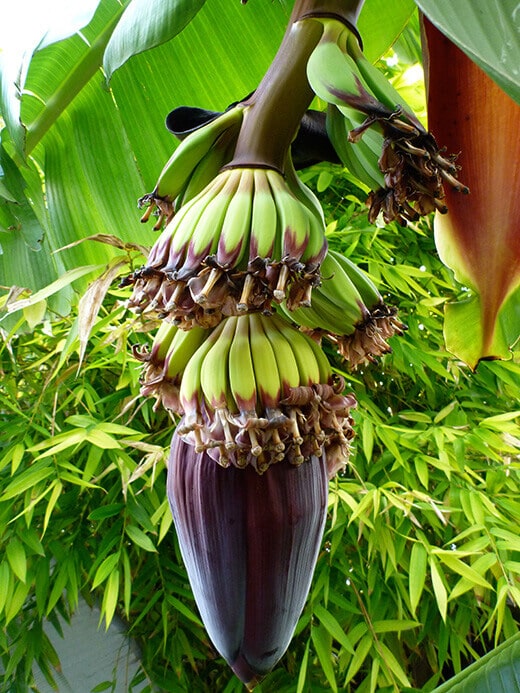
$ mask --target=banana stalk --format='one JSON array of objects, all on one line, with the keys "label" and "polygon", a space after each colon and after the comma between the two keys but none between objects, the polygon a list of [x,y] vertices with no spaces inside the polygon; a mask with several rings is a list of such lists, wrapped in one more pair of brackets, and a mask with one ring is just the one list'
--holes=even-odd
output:
[{"label": "banana stalk", "polygon": [[520,181],[520,107],[457,47],[425,19],[425,50],[427,54],[428,115],[429,126],[451,151],[461,151],[458,161],[464,170],[464,178],[471,190],[470,198],[463,199],[448,188],[445,193],[450,213],[435,218],[435,238],[439,254],[444,263],[454,271],[456,279],[472,291],[467,300],[447,305],[445,313],[445,336],[447,348],[473,368],[483,359],[507,358],[512,354],[509,349],[520,337]]},{"label": "banana stalk", "polygon": [[295,3],[288,26],[280,47],[270,67],[255,92],[243,104],[247,109],[237,142],[234,158],[227,166],[234,167],[255,166],[271,168],[283,173],[287,153],[306,111],[314,97],[306,72],[308,59],[319,42],[322,32],[320,22],[299,20],[317,15],[341,16],[353,31],[363,0],[303,0]]},{"label": "banana stalk", "polygon": [[207,631],[215,647],[249,690],[279,661],[288,646],[307,597],[323,534],[327,503],[327,469],[323,458],[313,456],[300,466],[276,465],[265,476],[260,476],[252,469],[222,468],[205,453],[196,453],[193,447],[174,434],[168,466],[168,496],[183,559],[198,608]]}]

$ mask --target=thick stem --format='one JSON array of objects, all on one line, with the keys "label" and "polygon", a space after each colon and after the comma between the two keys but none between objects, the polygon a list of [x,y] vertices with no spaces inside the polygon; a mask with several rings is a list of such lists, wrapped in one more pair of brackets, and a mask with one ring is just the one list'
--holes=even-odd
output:
[{"label": "thick stem", "polygon": [[339,19],[355,30],[354,24],[364,0],[297,0],[287,29],[279,49],[270,67],[254,94],[246,101],[247,107],[233,159],[226,167],[258,167],[271,168],[283,172],[287,152],[300,124],[302,117],[312,101],[314,94],[307,80],[306,68],[309,57],[319,41],[323,31],[321,22],[313,21],[312,17],[333,17]]}]

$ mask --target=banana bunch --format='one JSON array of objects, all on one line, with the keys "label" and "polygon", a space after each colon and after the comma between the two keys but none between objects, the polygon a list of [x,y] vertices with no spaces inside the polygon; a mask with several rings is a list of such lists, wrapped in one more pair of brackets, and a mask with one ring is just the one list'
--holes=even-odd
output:
[{"label": "banana bunch", "polygon": [[180,413],[182,417],[177,429],[183,439],[193,445],[196,452],[206,452],[223,466],[244,467],[251,464],[261,474],[273,463],[284,460],[298,466],[311,456],[326,454],[331,470],[343,465],[348,457],[349,441],[352,437],[350,410],[356,403],[354,397],[343,395],[344,381],[334,377],[326,355],[315,341],[279,316],[249,313],[242,316],[231,316],[221,322],[188,361],[184,369],[178,395]]},{"label": "banana bunch", "polygon": [[182,556],[200,614],[214,646],[249,690],[272,669],[287,649],[307,597],[323,534],[327,510],[327,472],[324,460],[314,456],[301,466],[276,464],[262,477],[252,469],[222,468],[205,452],[198,452],[174,433],[168,465],[167,491]]},{"label": "banana bunch", "polygon": [[194,325],[213,327],[225,316],[236,315],[250,311],[270,311],[273,302],[279,303],[288,295],[292,306],[308,304],[312,287],[319,282],[319,267],[327,249],[323,216],[319,203],[311,192],[299,180],[288,158],[287,176],[268,168],[225,168],[198,194],[183,204],[152,247],[146,266],[134,273],[129,281],[135,286],[129,305],[138,311],[153,311],[187,329]]},{"label": "banana bunch", "polygon": [[197,350],[209,336],[209,330],[197,327],[187,331],[181,330],[176,324],[162,321],[156,333],[150,350],[133,348],[133,356],[144,364],[141,380],[140,395],[145,396],[154,396],[157,400],[154,410],[161,405],[170,412],[174,413],[180,411],[179,389],[186,364]]},{"label": "banana bunch", "polygon": [[278,308],[280,312],[297,323],[306,331],[311,333],[317,339],[324,336],[335,345],[342,357],[354,368],[367,361],[375,361],[376,357],[392,351],[387,340],[395,334],[402,334],[406,327],[396,316],[397,310],[387,305],[375,285],[365,272],[349,259],[340,253],[330,249],[321,266],[321,284],[313,289],[311,305],[294,309],[287,301]]},{"label": "banana bunch", "polygon": [[328,104],[327,117],[327,130],[338,156],[354,175],[372,189],[367,201],[370,222],[374,222],[381,211],[386,224],[394,219],[403,225],[437,209],[444,214],[447,210],[443,184],[448,182],[455,190],[467,193],[468,189],[457,180],[456,156],[445,157],[431,134],[426,131],[414,114],[383,74],[364,57],[357,37],[347,25],[337,19],[315,17],[302,21],[320,21],[323,26],[323,35],[307,62],[307,75],[313,91]]}]

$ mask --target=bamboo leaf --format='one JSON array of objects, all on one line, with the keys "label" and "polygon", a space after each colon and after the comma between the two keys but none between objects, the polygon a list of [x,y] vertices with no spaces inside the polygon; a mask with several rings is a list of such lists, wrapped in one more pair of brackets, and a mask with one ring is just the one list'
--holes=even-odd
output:
[{"label": "bamboo leaf", "polygon": [[331,652],[331,639],[323,624],[311,629],[311,638],[315,648],[321,667],[332,690],[336,693],[338,691],[333,665],[332,667]]},{"label": "bamboo leaf", "polygon": [[105,558],[97,570],[92,583],[91,590],[95,589],[97,587],[107,579],[115,569],[119,562],[120,556],[119,551]]},{"label": "bamboo leaf", "polygon": [[108,628],[113,618],[117,605],[119,593],[119,570],[115,570],[109,574],[103,598],[102,607],[102,614],[105,618],[106,630]]},{"label": "bamboo leaf", "polygon": [[146,551],[151,552],[156,552],[157,550],[154,545],[149,536],[144,533],[141,529],[134,525],[129,525],[124,529],[130,538],[134,543],[142,548]]},{"label": "bamboo leaf", "polygon": [[332,637],[349,653],[354,654],[354,649],[347,635],[334,616],[321,605],[317,604],[314,609],[314,613]]},{"label": "bamboo leaf", "polygon": [[18,577],[21,582],[25,583],[27,571],[27,561],[24,547],[21,541],[16,536],[7,542],[6,551],[7,558],[14,574]]},{"label": "bamboo leaf", "polygon": [[429,558],[430,572],[433,589],[435,595],[437,606],[442,618],[446,623],[447,609],[447,592],[441,572],[437,560],[433,556]]}]

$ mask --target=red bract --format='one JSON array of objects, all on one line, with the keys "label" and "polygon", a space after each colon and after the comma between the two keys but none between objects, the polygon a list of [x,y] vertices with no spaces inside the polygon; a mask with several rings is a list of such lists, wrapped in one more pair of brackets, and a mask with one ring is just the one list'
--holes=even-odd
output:
[{"label": "red bract", "polygon": [[480,359],[504,358],[510,355],[509,348],[520,336],[520,194],[520,106],[504,92],[474,63],[429,22],[424,20],[428,59],[428,109],[429,127],[439,142],[444,143],[450,152],[460,152],[457,163],[462,169],[461,178],[471,191],[469,196],[463,196],[446,187],[447,215],[436,215],[435,233],[438,250],[443,262],[453,270],[457,279],[472,291],[468,300],[447,306],[445,328],[447,348],[474,368]]}]

